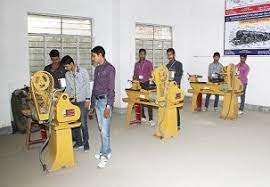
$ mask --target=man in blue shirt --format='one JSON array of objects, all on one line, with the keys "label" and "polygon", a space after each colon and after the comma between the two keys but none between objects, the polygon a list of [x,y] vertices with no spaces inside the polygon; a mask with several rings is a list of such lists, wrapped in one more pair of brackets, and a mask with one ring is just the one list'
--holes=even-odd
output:
[{"label": "man in blue shirt", "polygon": [[[219,52],[215,52],[213,56],[214,61],[210,64],[209,63],[208,76],[209,81],[212,81],[213,76],[216,75],[220,75],[222,71],[223,67],[223,66],[220,62],[219,64],[220,54]],[[211,95],[212,94],[207,94],[205,102],[205,107],[204,111],[206,111],[208,110],[209,102]],[[215,95],[214,108],[215,111],[219,110],[218,109],[219,95]]]}]

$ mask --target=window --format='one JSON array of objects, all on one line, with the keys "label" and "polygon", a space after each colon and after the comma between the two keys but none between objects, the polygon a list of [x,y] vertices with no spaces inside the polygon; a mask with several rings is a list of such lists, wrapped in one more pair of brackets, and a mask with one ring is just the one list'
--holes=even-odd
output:
[{"label": "window", "polygon": [[29,49],[30,71],[32,73],[39,70],[43,70],[46,65],[51,63],[49,53],[53,49],[58,49],[62,57],[65,55],[70,55],[75,61],[88,70],[91,79],[93,79],[93,68],[90,61],[90,51],[92,47],[92,23],[91,19],[83,18],[79,18],[56,16],[41,15],[33,14],[28,14],[28,37]]},{"label": "window", "polygon": [[166,50],[171,47],[172,47],[172,28],[169,26],[150,25],[142,24],[136,24],[136,54],[136,61],[138,61],[138,52],[140,48],[145,48],[147,52],[147,53],[146,57],[153,62],[154,66],[157,66],[166,62]]}]

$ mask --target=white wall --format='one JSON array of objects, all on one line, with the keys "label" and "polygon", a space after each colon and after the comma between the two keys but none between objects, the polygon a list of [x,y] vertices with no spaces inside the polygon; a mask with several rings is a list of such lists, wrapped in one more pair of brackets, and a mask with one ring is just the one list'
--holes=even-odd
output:
[{"label": "white wall", "polygon": [[[194,36],[192,40],[192,45],[187,47],[192,51],[189,61],[189,66],[186,67],[186,71],[193,73],[197,73],[201,74],[206,75],[207,70],[207,66],[212,60],[212,56],[213,52],[218,51],[223,55],[223,42],[224,20],[224,0],[209,0],[199,1],[193,0],[189,3],[193,4],[191,11],[192,16],[190,21],[194,24],[192,26],[193,30],[192,35]],[[246,99],[246,103],[250,104],[266,106],[270,106],[270,100],[269,96],[270,92],[270,88],[267,81],[269,80],[268,72],[270,69],[270,57],[255,57],[249,56],[247,60],[251,70],[249,76],[249,81],[247,91]],[[221,57],[221,62],[225,64],[234,63],[239,63],[239,57],[227,57]]]},{"label": "white wall", "polygon": [[[0,30],[1,41],[0,46],[0,52],[6,55],[1,55],[0,84],[1,88],[0,97],[0,128],[10,126],[10,94],[14,89],[23,87],[23,85],[29,82],[29,71],[27,37],[27,12],[31,12],[53,14],[88,17],[95,19],[94,22],[93,32],[95,45],[99,44],[104,46],[107,52],[107,59],[114,64],[117,72],[116,81],[116,107],[126,107],[122,100],[125,95],[124,89],[129,86],[127,80],[131,78],[135,61],[135,22],[168,25],[173,26],[173,33],[174,47],[176,50],[177,59],[183,62],[185,76],[183,78],[182,85],[185,90],[189,87],[187,79],[186,73],[197,73],[206,75],[208,63],[212,61],[212,53],[216,51],[223,53],[224,2],[224,0],[210,0],[198,1],[194,0],[186,1],[172,0],[168,1],[160,0],[93,0],[49,0],[45,1],[25,0],[18,1],[12,0],[2,0],[0,8],[0,17],[1,25],[5,25]],[[270,101],[269,97],[270,89],[267,85],[267,75],[266,71],[270,69],[269,57],[249,57],[248,62],[251,68],[250,79],[247,92],[247,103],[259,105],[270,106]],[[238,62],[238,57],[227,57],[221,59],[225,63]]]},{"label": "white wall", "polygon": [[[165,25],[169,25],[173,27],[173,40],[177,58],[178,59],[183,62],[184,70],[188,62],[187,58],[188,59],[191,53],[187,46],[191,36],[186,34],[190,32],[190,24],[188,19],[185,19],[189,16],[190,5],[184,2],[175,0],[168,1],[160,0],[147,0],[149,1],[141,0],[121,0],[120,7],[120,49],[121,53],[120,58],[121,67],[120,65],[121,87],[121,97],[125,97],[125,90],[123,90],[129,86],[127,80],[132,78],[132,76],[135,60],[135,22]],[[121,103],[121,107],[125,107],[125,103]]]},{"label": "white wall", "polygon": [[0,49],[5,55],[1,55],[1,67],[0,71],[1,77],[0,108],[1,106],[0,119],[0,128],[3,127],[10,126],[10,95],[12,91],[18,88],[22,88],[24,84],[29,83],[30,74],[29,73],[28,52],[27,35],[27,13],[31,12],[53,14],[74,16],[89,17],[94,19],[94,25],[93,29],[94,37],[94,44],[98,45],[98,44],[102,45],[106,48],[108,61],[111,61],[112,57],[112,0],[101,0],[97,1],[93,0],[71,0],[67,1],[63,0],[48,0],[44,1],[28,0],[23,0],[19,1],[13,0],[1,0],[0,13],[1,11],[1,36],[3,32],[4,39]]},{"label": "white wall", "polygon": [[[150,0],[146,1],[140,0],[121,0],[120,7],[120,48],[121,54],[120,58],[121,86],[121,97],[125,97],[125,93],[124,88],[128,87],[127,79],[131,78],[134,64],[135,54],[135,22],[158,24],[169,25],[173,26],[173,33],[174,47],[176,51],[177,58],[183,63],[184,73],[182,82],[182,86],[185,91],[189,88],[189,84],[187,80],[187,73],[195,73],[203,75],[206,77],[207,73],[208,65],[212,60],[212,55],[216,50],[223,54],[224,12],[224,0],[208,0],[200,1],[196,0],[186,1],[172,0],[168,1],[160,0]],[[250,67],[249,81],[247,90],[246,103],[251,104],[265,106],[270,106],[270,87],[267,86],[268,72],[270,69],[270,57],[263,57],[249,56],[247,62]],[[221,58],[222,64],[239,63],[239,56],[232,57],[227,56]],[[126,106],[122,102],[121,107]]]}]

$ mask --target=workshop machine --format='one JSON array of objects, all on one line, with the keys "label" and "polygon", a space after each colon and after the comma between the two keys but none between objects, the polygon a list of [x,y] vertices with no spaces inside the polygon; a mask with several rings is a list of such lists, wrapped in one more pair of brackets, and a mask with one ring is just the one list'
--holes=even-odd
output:
[{"label": "workshop machine", "polygon": [[236,73],[236,67],[233,63],[229,65],[224,67],[220,76],[215,76],[214,79],[208,82],[202,82],[198,80],[203,76],[195,75],[189,75],[189,80],[191,88],[187,91],[192,94],[191,107],[193,112],[201,110],[202,100],[202,94],[206,94],[219,95],[224,97],[223,100],[222,111],[221,109],[220,117],[223,119],[234,119],[238,117],[238,96],[242,95],[243,87],[240,81],[239,77]]},{"label": "workshop machine", "polygon": [[42,149],[43,151],[48,143],[48,168],[42,161],[41,156],[42,150],[40,156],[40,160],[43,166],[43,170],[54,171],[60,169],[64,167],[70,167],[74,165],[74,158],[72,136],[71,129],[79,126],[82,124],[78,121],[80,117],[80,109],[76,106],[71,103],[68,95],[61,90],[54,90],[54,80],[51,74],[45,71],[38,71],[31,76],[30,96],[32,101],[32,105],[31,109],[32,113],[32,117],[40,124],[46,124],[49,128],[49,137],[45,143]]},{"label": "workshop machine", "polygon": [[169,81],[169,70],[163,65],[153,70],[152,75],[152,80],[155,84],[155,86],[151,86],[149,90],[145,90],[140,87],[140,83],[137,81],[132,81],[132,87],[125,90],[126,91],[128,98],[124,98],[123,101],[128,103],[127,113],[126,120],[126,127],[129,127],[133,108],[135,104],[139,104],[152,106],[158,108],[158,119],[156,128],[155,132],[155,136],[166,139],[172,137],[176,136],[178,132],[177,125],[177,108],[183,107],[184,95],[182,91],[174,81]]}]

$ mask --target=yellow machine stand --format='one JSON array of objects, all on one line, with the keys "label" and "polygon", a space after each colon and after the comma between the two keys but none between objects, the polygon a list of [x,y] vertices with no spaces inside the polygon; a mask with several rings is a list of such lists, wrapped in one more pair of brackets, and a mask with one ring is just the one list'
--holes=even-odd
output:
[{"label": "yellow machine stand", "polygon": [[192,89],[189,89],[188,92],[193,94],[192,95],[191,106],[193,112],[198,111],[201,109],[202,101],[202,94],[206,94],[219,95],[224,97],[223,100],[222,111],[221,109],[220,117],[223,119],[234,119],[238,117],[238,98],[241,94],[242,96],[243,87],[241,84],[239,77],[236,73],[236,69],[235,65],[231,64],[223,68],[222,77],[223,77],[223,81],[215,83],[211,82],[201,82],[197,79],[202,77],[201,76],[195,75],[189,75],[189,79],[190,85]]},{"label": "yellow machine stand", "polygon": [[77,127],[78,127],[82,124],[78,121],[80,117],[80,108],[70,102],[69,96],[65,93],[59,90],[54,90],[54,84],[52,76],[48,73],[44,71],[39,71],[34,74],[31,79],[31,90],[30,88],[31,98],[34,106],[32,110],[36,118],[40,124],[48,124],[50,133],[49,137],[50,137],[48,145],[48,171],[55,171],[65,167],[69,167],[73,166],[75,162],[74,157],[72,137],[71,129]]},{"label": "yellow machine stand", "polygon": [[49,171],[54,171],[60,169],[64,167],[71,167],[75,164],[74,157],[73,146],[71,129],[78,127],[82,124],[79,122],[71,122],[79,120],[80,115],[80,111],[78,107],[70,103],[68,95],[65,93],[61,93],[59,97],[58,101],[56,105],[56,120],[52,122],[51,129],[51,136],[48,147],[49,151]]},{"label": "yellow machine stand", "polygon": [[151,90],[147,90],[141,89],[139,81],[132,81],[132,87],[126,90],[127,96],[129,97],[123,99],[123,101],[128,103],[126,118],[126,127],[130,126],[131,117],[133,108],[135,104],[139,104],[151,106],[158,108],[158,119],[156,127],[155,134],[154,135],[162,139],[167,139],[175,136],[178,134],[177,123],[177,108],[183,108],[184,95],[181,89],[177,85],[174,81],[169,81],[169,73],[166,66],[160,66],[153,71],[152,76],[152,81],[156,83],[156,88]]}]

